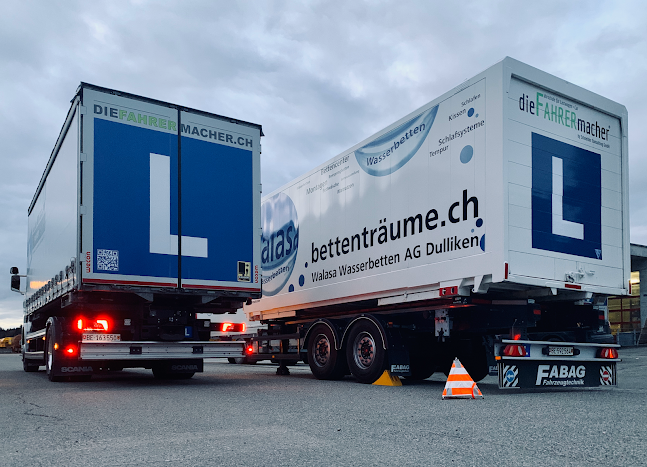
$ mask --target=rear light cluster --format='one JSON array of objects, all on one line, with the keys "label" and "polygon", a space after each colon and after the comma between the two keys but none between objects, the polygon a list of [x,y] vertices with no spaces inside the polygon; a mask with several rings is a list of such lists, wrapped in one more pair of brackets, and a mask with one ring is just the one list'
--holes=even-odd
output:
[{"label": "rear light cluster", "polygon": [[598,354],[598,358],[613,359],[617,359],[618,357],[618,353],[617,349],[613,348],[603,348],[599,350]]},{"label": "rear light cluster", "polygon": [[105,318],[98,319],[94,319],[78,318],[75,325],[75,329],[79,331],[109,332],[112,328],[111,321]]},{"label": "rear light cluster", "polygon": [[513,357],[525,357],[527,354],[525,345],[519,344],[509,344],[504,347],[503,354],[504,356]]},{"label": "rear light cluster", "polygon": [[226,322],[224,323],[211,323],[211,330],[221,332],[246,332],[246,323],[230,323]]},{"label": "rear light cluster", "polygon": [[249,355],[252,355],[254,353],[254,349],[253,346],[249,345],[246,349],[246,353]]}]

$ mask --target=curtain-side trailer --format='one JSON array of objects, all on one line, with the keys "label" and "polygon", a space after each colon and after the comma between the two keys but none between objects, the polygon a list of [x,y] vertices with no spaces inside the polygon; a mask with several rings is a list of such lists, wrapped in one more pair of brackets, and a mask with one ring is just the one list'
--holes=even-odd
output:
[{"label": "curtain-side trailer", "polygon": [[301,355],[318,379],[335,379],[350,373],[361,382],[372,383],[386,370],[408,378],[426,378],[436,371],[448,372],[454,357],[459,357],[475,381],[498,372],[500,387],[591,386],[615,383],[618,354],[605,318],[606,296],[627,294],[630,276],[628,194],[627,117],[626,107],[508,57],[500,62],[301,177],[265,197],[262,204],[262,298],[245,307],[249,318],[280,328],[280,338],[298,337]]},{"label": "curtain-side trailer", "polygon": [[[129,367],[151,368],[157,378],[186,378],[203,369],[203,357],[242,357],[243,342],[210,342],[211,321],[198,318],[197,313],[234,313],[245,301],[260,297],[260,149],[262,126],[81,82],[28,211],[28,243],[22,349],[24,371],[36,371],[43,365],[51,381],[73,376],[88,378],[99,371]],[[18,268],[12,268],[12,289],[22,292]]]}]

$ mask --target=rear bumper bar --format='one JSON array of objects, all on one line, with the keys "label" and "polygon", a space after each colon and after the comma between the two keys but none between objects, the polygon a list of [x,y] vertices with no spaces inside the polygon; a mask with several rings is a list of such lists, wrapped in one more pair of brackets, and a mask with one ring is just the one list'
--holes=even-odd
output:
[{"label": "rear bumper bar", "polygon": [[176,359],[244,357],[245,341],[239,341],[228,342],[202,341],[158,342],[150,341],[119,341],[115,342],[79,342],[79,361],[103,361],[107,360],[116,361],[161,360]]}]

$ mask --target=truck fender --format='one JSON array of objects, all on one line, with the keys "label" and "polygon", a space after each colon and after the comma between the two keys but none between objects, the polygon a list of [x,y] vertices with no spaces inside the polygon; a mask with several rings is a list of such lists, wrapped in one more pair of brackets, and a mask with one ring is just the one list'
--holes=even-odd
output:
[{"label": "truck fender", "polygon": [[330,329],[334,339],[334,346],[336,350],[341,350],[342,340],[339,334],[338,327],[334,323],[329,320],[324,318],[325,319],[319,319],[313,322],[306,332],[303,342],[304,342],[303,348],[307,350],[311,330],[318,324],[322,324],[326,326]]},{"label": "truck fender", "polygon": [[382,324],[378,319],[371,315],[361,315],[354,319],[347,325],[342,338],[342,343],[345,343],[349,329],[359,320],[367,320],[373,323],[378,329],[380,333],[382,339],[384,351],[388,349],[388,345],[387,334]]}]

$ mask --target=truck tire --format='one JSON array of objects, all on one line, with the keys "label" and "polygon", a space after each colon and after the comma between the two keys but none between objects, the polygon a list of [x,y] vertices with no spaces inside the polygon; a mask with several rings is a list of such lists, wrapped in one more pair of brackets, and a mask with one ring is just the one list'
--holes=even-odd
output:
[{"label": "truck tire", "polygon": [[53,370],[56,366],[57,360],[56,352],[54,350],[54,327],[57,323],[52,323],[47,329],[46,333],[45,350],[45,370],[49,380],[55,382],[62,381],[62,378],[59,376],[55,376]]},{"label": "truck tire", "polygon": [[347,371],[346,362],[342,351],[335,350],[333,334],[329,327],[323,324],[318,324],[313,329],[308,344],[308,363],[313,374],[317,379],[324,380],[337,380],[343,378]]},{"label": "truck tire", "polygon": [[38,364],[31,363],[28,359],[26,359],[24,354],[23,353],[22,360],[23,366],[23,370],[26,372],[36,372],[40,369]]},{"label": "truck tire", "polygon": [[364,319],[355,323],[352,327],[349,334],[346,351],[347,363],[353,376],[361,383],[371,384],[377,380],[386,368],[387,361],[386,352],[381,334],[376,325],[370,321]]}]

